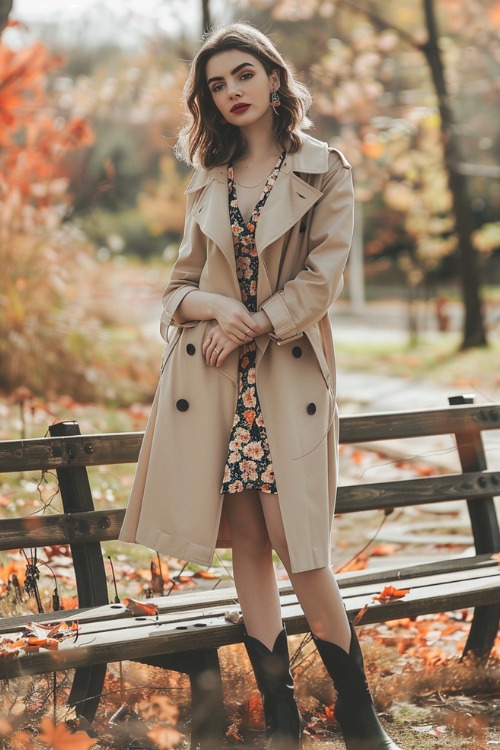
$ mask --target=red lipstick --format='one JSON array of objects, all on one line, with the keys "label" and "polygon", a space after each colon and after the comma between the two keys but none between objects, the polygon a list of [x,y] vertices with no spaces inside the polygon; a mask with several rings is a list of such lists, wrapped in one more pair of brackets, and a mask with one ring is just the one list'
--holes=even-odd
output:
[{"label": "red lipstick", "polygon": [[237,103],[231,108],[230,112],[234,114],[241,114],[247,111],[248,107],[249,108],[250,104],[244,103]]}]

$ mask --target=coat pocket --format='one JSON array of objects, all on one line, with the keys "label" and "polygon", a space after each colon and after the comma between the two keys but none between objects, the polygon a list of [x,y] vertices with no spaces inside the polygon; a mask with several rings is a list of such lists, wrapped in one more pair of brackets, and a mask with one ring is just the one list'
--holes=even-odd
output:
[{"label": "coat pocket", "polygon": [[169,336],[169,339],[164,349],[161,361],[160,368],[160,375],[163,374],[166,365],[171,354],[179,340],[181,333],[181,328],[175,328],[172,336]]}]

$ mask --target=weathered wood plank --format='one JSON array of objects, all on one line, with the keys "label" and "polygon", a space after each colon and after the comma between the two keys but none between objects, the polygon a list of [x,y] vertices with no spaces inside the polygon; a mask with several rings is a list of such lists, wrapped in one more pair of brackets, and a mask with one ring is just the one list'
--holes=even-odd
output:
[{"label": "weathered wood plank", "polygon": [[[230,607],[224,602],[217,604],[178,611],[160,611],[158,619],[153,616],[133,617],[125,607],[108,608],[107,616],[104,610],[99,617],[87,622],[77,617],[80,626],[79,638],[95,635],[98,640],[105,633],[115,632],[117,640],[121,639],[124,632],[128,633],[139,630],[152,623],[162,625],[173,624],[186,626],[190,624],[203,622],[207,619],[223,617],[228,608],[239,609],[238,605]],[[415,590],[421,599],[423,590],[432,587],[434,592],[441,591],[443,586],[464,584],[465,588],[475,586],[481,589],[485,581],[496,581],[500,590],[500,570],[498,566],[488,571],[483,570],[469,571],[469,576],[465,570],[459,579],[451,579],[450,574],[414,579],[406,579],[399,584],[403,588],[410,588],[411,593],[405,597],[405,601],[413,601]],[[343,590],[343,598],[347,603],[353,596],[365,598],[365,603],[373,603],[372,597],[380,592],[384,584],[349,587]],[[295,593],[281,595],[281,604],[284,614],[289,608],[298,604]],[[390,578],[387,583],[392,583]]]},{"label": "weathered wood plank", "polygon": [[[500,471],[485,471],[466,474],[443,475],[369,484],[342,486],[338,487],[336,513],[350,513],[387,508],[412,506],[458,500],[476,500],[500,494]],[[41,547],[46,545],[111,541],[118,538],[125,509],[24,517],[0,520],[0,551],[29,546]]]},{"label": "weathered wood plank", "polygon": [[124,508],[101,511],[91,511],[72,513],[59,513],[50,515],[13,518],[0,520],[0,550],[9,550],[25,547],[39,547],[63,544],[111,541],[117,539],[122,523],[125,512]]},{"label": "weathered wood plank", "polygon": [[142,431],[134,433],[116,433],[68,436],[54,438],[50,437],[24,440],[0,441],[0,472],[7,472],[54,469],[69,467],[75,467],[129,463],[133,463],[137,460],[143,437]]},{"label": "weathered wood plank", "polygon": [[413,506],[457,500],[475,500],[500,495],[500,470],[496,471],[473,472],[466,474],[441,475],[378,483],[340,486],[337,491],[336,513],[348,513],[396,507]]},{"label": "weathered wood plank", "polygon": [[[6,441],[0,442],[0,472],[23,471],[127,463],[136,462],[143,437],[143,432],[124,433],[94,434],[61,438],[46,438]],[[500,405],[475,405],[454,406],[444,409],[434,409],[353,415],[340,417],[340,440],[344,443],[366,442],[399,438],[407,438],[481,430],[500,429]]]},{"label": "weathered wood plank", "polygon": [[[413,586],[415,579],[419,579],[422,586],[436,581],[440,576],[453,575],[458,580],[477,578],[481,576],[484,569],[500,572],[499,564],[489,554],[475,557],[465,557],[440,560],[420,565],[361,571],[339,574],[337,580],[342,591],[356,587],[375,586],[391,583],[399,587]],[[194,609],[198,611],[220,606],[230,610],[239,608],[235,587],[228,587],[212,590],[185,592],[149,599],[148,603],[157,604],[160,613],[183,613]],[[102,622],[112,618],[131,618],[130,613],[120,604],[111,604],[106,606],[36,614],[36,621],[45,624],[56,622],[77,620],[81,623]],[[34,619],[34,615],[30,614],[9,618],[0,618],[0,634],[21,630],[28,623]],[[282,601],[293,592],[289,583],[284,581],[279,584]]]},{"label": "weathered wood plank", "polygon": [[344,416],[340,418],[340,442],[345,443],[367,442],[400,438],[422,437],[434,435],[458,433],[481,430],[500,429],[500,404],[488,404],[486,405],[474,405],[454,406],[444,409],[436,408],[413,411],[402,411]]},{"label": "weathered wood plank", "polygon": [[[96,633],[80,633],[76,642],[68,640],[61,643],[59,651],[23,655],[16,659],[0,661],[0,678],[62,670],[84,665],[122,660],[125,654],[128,658],[139,659],[154,655],[209,648],[214,648],[242,641],[242,627],[226,622],[222,616],[204,618],[200,615],[197,620],[167,622],[158,624],[145,621],[140,628],[130,628],[125,621],[119,635],[115,631]],[[500,588],[497,575],[478,581],[441,584],[436,587],[415,588],[402,600],[382,605],[371,603],[363,620],[365,624],[401,617],[414,617],[420,614],[457,609],[487,602],[500,602]],[[283,607],[283,618],[290,634],[308,632],[307,624],[299,605],[293,602]],[[345,592],[344,597],[348,613],[353,615],[367,603],[365,595],[360,596],[356,586],[353,592]]]}]

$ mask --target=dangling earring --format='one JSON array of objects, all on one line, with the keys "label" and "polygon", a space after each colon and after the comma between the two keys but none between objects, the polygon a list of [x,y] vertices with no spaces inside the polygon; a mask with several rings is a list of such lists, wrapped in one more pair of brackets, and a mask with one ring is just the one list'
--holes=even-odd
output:
[{"label": "dangling earring", "polygon": [[275,109],[281,105],[281,100],[278,94],[278,92],[273,90],[271,93],[270,98],[270,106]]}]

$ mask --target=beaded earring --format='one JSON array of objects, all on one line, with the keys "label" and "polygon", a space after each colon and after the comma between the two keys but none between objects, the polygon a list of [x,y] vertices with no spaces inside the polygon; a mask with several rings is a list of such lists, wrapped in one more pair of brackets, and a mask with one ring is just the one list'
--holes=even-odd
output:
[{"label": "beaded earring", "polygon": [[281,104],[281,100],[277,91],[272,91],[270,97],[270,105],[272,108],[276,108],[280,106]]}]

